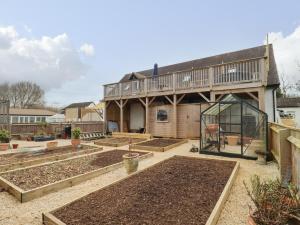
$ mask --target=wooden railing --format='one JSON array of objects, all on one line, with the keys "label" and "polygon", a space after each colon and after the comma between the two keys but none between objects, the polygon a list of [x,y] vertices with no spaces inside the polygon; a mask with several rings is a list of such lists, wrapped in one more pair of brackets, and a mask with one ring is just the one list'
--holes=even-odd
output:
[{"label": "wooden railing", "polygon": [[126,82],[104,85],[104,97],[116,97],[142,95],[149,93],[157,92],[172,91],[199,88],[231,85],[263,81],[264,77],[264,58],[256,59],[238,62],[216,65],[211,67],[199,68],[193,68],[189,70],[176,72],[171,74],[167,74]]}]

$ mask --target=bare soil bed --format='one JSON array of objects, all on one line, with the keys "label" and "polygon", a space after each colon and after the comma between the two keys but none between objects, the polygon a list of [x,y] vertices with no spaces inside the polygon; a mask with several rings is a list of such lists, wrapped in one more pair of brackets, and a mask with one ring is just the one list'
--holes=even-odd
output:
[{"label": "bare soil bed", "polygon": [[[122,156],[128,151],[122,150],[113,150],[111,151],[88,155],[82,157],[60,161],[50,164],[37,166],[8,172],[1,174],[1,178],[2,177],[17,186],[24,190],[29,190],[59,181],[78,175],[82,174],[117,163],[122,161]],[[138,152],[142,155],[148,152]]]},{"label": "bare soil bed", "polygon": [[[95,147],[86,145],[82,145],[81,144],[82,148],[76,150],[70,145],[67,146],[64,146],[51,149],[50,150],[46,149],[39,150],[35,151],[31,151],[15,153],[3,154],[0,155],[0,165],[3,165],[25,161],[33,160],[51,156],[64,154],[76,151],[86,150],[88,149],[97,148]],[[81,152],[84,153],[84,152],[85,151]]]},{"label": "bare soil bed", "polygon": [[164,139],[160,138],[162,139],[155,139],[147,141],[141,143],[137,143],[136,145],[145,146],[164,147],[168,147],[167,146],[175,144],[182,141],[182,139]]},{"label": "bare soil bed", "polygon": [[131,140],[131,143],[136,143],[141,142],[146,140],[147,139],[138,138],[120,137],[105,137],[107,138],[100,139],[94,142],[96,145],[107,146],[119,147],[120,146],[128,145]]},{"label": "bare soil bed", "polygon": [[98,224],[104,225],[127,224],[125,225],[148,224],[162,225],[171,224],[186,225],[193,224],[204,225],[209,217],[225,186],[235,166],[235,162],[191,158],[189,157],[176,156],[169,159],[114,184],[87,195],[50,213],[52,215],[66,224],[71,225],[91,225]]}]

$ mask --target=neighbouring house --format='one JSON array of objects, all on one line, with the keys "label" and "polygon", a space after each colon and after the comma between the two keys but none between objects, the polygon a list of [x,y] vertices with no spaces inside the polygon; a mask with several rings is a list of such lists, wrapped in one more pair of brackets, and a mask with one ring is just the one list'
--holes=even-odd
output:
[{"label": "neighbouring house", "polygon": [[56,114],[52,116],[47,117],[46,120],[47,123],[61,123],[65,122],[65,115],[60,113]]},{"label": "neighbouring house", "polygon": [[81,122],[88,121],[102,121],[102,119],[99,113],[95,108],[95,106],[96,106],[94,102],[80,102],[78,103],[73,103],[68,106],[64,108],[65,121],[68,122],[74,122],[83,121]]},{"label": "neighbouring house", "polygon": [[278,122],[280,122],[286,125],[290,126],[299,127],[300,125],[300,97],[283,97],[277,99],[277,108],[279,113],[280,119]]},{"label": "neighbouring house", "polygon": [[56,114],[56,112],[44,109],[36,109],[18,108],[10,108],[9,110],[10,120],[12,124],[21,123],[35,123],[46,122],[47,118]]},{"label": "neighbouring house", "polygon": [[[153,69],[135,72],[124,75],[118,83],[104,85],[105,119],[106,124],[111,121],[119,125],[119,131],[128,132],[144,131],[158,137],[189,138],[200,138],[200,114],[212,104],[219,101],[227,95],[232,94],[240,99],[249,103],[261,111],[266,112],[268,121],[275,121],[276,111],[276,101],[275,90],[279,87],[279,82],[276,65],[274,57],[272,45],[265,45],[256,47],[209,57],[175,64],[161,67],[155,65]],[[254,115],[248,115],[249,121],[258,120]]]}]

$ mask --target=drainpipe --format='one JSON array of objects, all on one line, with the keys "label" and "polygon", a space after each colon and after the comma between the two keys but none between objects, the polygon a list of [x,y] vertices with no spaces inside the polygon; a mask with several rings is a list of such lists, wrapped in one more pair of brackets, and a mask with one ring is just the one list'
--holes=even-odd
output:
[{"label": "drainpipe", "polygon": [[273,104],[273,122],[276,122],[276,108],[278,107],[275,107],[276,99],[276,91],[278,88],[278,86],[272,89]]}]

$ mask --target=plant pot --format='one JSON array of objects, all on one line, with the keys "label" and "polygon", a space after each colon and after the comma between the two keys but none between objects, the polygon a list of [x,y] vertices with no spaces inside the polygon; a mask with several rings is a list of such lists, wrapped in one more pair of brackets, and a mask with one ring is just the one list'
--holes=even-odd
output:
[{"label": "plant pot", "polygon": [[9,149],[9,143],[0,143],[0,151],[4,151]]},{"label": "plant pot", "polygon": [[47,143],[47,149],[52,149],[57,147],[58,143],[57,141],[51,141]]},{"label": "plant pot", "polygon": [[71,143],[74,148],[78,148],[79,144],[80,146],[81,140],[79,139],[73,139],[72,138]]},{"label": "plant pot", "polygon": [[256,223],[251,215],[248,215],[248,220],[247,220],[249,225],[257,225],[257,223]]},{"label": "plant pot", "polygon": [[125,168],[128,174],[132,173],[137,171],[139,162],[139,154],[137,153],[131,153],[123,155],[123,160]]},{"label": "plant pot", "polygon": [[227,139],[228,145],[233,146],[237,145],[239,138],[239,136],[227,136]]},{"label": "plant pot", "polygon": [[257,154],[257,158],[256,163],[261,165],[265,165],[267,164],[266,159],[266,153],[262,151],[258,150],[256,150],[255,153]]},{"label": "plant pot", "polygon": [[243,140],[243,144],[250,144],[252,139],[251,137],[243,137],[242,140]]},{"label": "plant pot", "polygon": [[17,149],[18,148],[18,144],[12,144],[13,149]]}]

